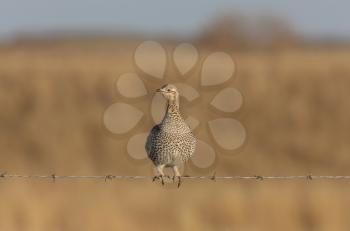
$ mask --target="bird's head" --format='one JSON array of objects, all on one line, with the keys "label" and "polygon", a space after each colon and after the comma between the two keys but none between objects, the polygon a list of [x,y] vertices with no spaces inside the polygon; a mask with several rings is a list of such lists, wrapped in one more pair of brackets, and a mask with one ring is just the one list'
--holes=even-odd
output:
[{"label": "bird's head", "polygon": [[179,93],[177,89],[174,85],[171,84],[167,84],[161,87],[162,88],[155,90],[160,93],[169,101],[178,101],[179,97]]}]

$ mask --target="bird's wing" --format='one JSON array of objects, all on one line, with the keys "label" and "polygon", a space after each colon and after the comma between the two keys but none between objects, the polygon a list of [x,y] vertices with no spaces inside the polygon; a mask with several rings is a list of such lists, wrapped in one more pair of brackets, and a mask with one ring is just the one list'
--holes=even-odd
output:
[{"label": "bird's wing", "polygon": [[146,151],[149,156],[152,152],[153,145],[155,138],[159,132],[160,130],[160,129],[159,125],[155,125],[152,129],[147,138],[147,140],[145,146]]}]

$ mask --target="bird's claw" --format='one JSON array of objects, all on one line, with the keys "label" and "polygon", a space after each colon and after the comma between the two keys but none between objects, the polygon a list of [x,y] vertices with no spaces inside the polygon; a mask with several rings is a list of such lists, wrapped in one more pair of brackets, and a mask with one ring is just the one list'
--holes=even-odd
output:
[{"label": "bird's claw", "polygon": [[177,187],[179,188],[182,182],[181,180],[181,176],[173,176],[172,181],[173,179],[173,183],[175,183],[175,180],[177,177],[178,181]]},{"label": "bird's claw", "polygon": [[164,176],[162,175],[156,175],[158,176],[154,176],[152,180],[154,182],[156,180],[161,180],[162,185],[164,186]]},{"label": "bird's claw", "polygon": [[168,178],[170,180],[171,178],[174,184],[176,181],[177,178],[177,187],[179,188],[181,185],[182,181],[181,176],[173,176],[172,178],[169,176],[161,175],[157,175],[153,177],[152,180],[153,182],[157,180],[160,180],[162,185],[164,186],[165,182],[164,183],[164,178]]}]

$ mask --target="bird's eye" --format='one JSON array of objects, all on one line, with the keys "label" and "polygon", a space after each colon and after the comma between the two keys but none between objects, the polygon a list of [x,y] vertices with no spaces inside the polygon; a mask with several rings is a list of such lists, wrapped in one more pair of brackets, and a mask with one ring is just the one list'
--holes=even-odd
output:
[{"label": "bird's eye", "polygon": [[169,92],[172,90],[168,89],[166,90]]}]

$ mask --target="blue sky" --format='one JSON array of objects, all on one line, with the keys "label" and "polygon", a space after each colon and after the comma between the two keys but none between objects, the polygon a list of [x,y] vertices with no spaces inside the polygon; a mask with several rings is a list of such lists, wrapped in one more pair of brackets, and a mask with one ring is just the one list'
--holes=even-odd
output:
[{"label": "blue sky", "polygon": [[350,1],[342,0],[333,1],[329,0],[288,1],[268,0],[238,0],[234,1],[220,0],[215,1],[203,0],[179,0],[175,1],[159,0],[132,1],[122,0],[61,0],[57,1],[49,0],[0,0],[0,37],[13,36],[22,32],[36,32],[61,30],[78,31],[91,30],[114,31],[133,31],[150,34],[160,34],[165,33],[193,35],[199,32],[209,23],[214,16],[223,12],[238,11],[248,14],[255,14],[271,12],[287,18],[298,31],[306,36],[316,37],[327,37],[350,38]]}]

